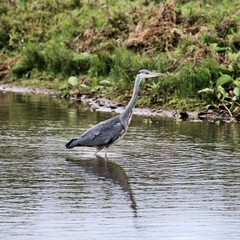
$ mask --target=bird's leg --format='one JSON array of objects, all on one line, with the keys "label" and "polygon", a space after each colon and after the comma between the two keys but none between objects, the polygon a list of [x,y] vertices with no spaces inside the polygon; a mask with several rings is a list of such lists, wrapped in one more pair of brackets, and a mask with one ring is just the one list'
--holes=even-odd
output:
[{"label": "bird's leg", "polygon": [[95,154],[96,156],[98,152],[102,150],[102,148],[96,147]]},{"label": "bird's leg", "polygon": [[107,153],[108,151],[108,147],[106,147],[104,148],[105,152],[105,158],[108,159]]}]

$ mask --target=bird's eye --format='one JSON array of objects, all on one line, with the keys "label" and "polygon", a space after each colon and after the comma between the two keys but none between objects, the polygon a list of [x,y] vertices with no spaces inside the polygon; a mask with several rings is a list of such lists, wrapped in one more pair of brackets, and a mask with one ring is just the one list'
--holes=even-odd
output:
[{"label": "bird's eye", "polygon": [[140,74],[147,74],[145,75],[149,74],[149,71],[148,71],[144,69],[141,70],[137,73]]}]

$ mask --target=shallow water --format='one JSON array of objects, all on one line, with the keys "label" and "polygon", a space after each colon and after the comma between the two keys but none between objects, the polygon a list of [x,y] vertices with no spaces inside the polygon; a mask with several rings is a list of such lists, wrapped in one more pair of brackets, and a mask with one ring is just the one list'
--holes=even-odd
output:
[{"label": "shallow water", "polygon": [[177,122],[167,119],[153,119],[134,117],[128,131],[123,140],[110,148],[108,161],[103,158],[104,152],[100,153],[101,157],[94,157],[94,149],[86,148],[65,149],[64,144],[73,137],[77,136],[89,126],[114,115],[89,111],[88,106],[56,99],[52,97],[7,93],[0,93],[0,232],[1,239],[32,239],[105,239],[181,239],[185,240],[220,239],[240,239],[240,125],[184,122]]}]

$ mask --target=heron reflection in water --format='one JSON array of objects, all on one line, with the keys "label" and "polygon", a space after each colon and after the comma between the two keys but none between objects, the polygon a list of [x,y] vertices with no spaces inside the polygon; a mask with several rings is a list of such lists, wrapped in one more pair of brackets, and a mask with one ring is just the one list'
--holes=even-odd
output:
[{"label": "heron reflection in water", "polygon": [[96,154],[103,149],[105,149],[105,155],[107,158],[107,153],[109,146],[118,140],[119,138],[125,134],[130,123],[132,117],[133,109],[135,106],[138,95],[138,91],[141,80],[145,78],[149,78],[166,75],[165,74],[151,71],[144,69],[139,71],[136,77],[132,96],[127,106],[121,114],[107,120],[103,121],[92,127],[83,133],[80,137],[72,139],[66,144],[66,148],[71,148],[84,146],[91,147],[95,147],[96,149],[95,155]]},{"label": "heron reflection in water", "polygon": [[66,158],[66,161],[73,163],[85,169],[86,172],[91,172],[100,179],[106,180],[110,180],[115,184],[119,185],[128,195],[131,203],[130,205],[134,212],[136,218],[137,214],[137,205],[133,194],[127,174],[121,166],[109,160],[107,161],[103,158],[99,156],[96,156],[96,158],[89,159],[83,160],[79,160],[70,158]]}]

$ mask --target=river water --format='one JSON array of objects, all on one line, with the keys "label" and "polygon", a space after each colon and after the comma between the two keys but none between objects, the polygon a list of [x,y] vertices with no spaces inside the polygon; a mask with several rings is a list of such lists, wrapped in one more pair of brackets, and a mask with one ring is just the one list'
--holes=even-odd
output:
[{"label": "river water", "polygon": [[109,160],[104,159],[104,152],[100,153],[100,157],[94,157],[94,149],[84,148],[65,149],[64,144],[73,137],[77,136],[87,128],[114,115],[107,113],[91,112],[87,105],[60,100],[53,97],[39,96],[11,93],[0,93],[0,238],[5,240],[74,239],[142,239],[221,240],[240,240],[240,124],[223,124],[182,122],[166,119],[154,119],[134,116],[129,130],[124,139],[109,149]]}]

